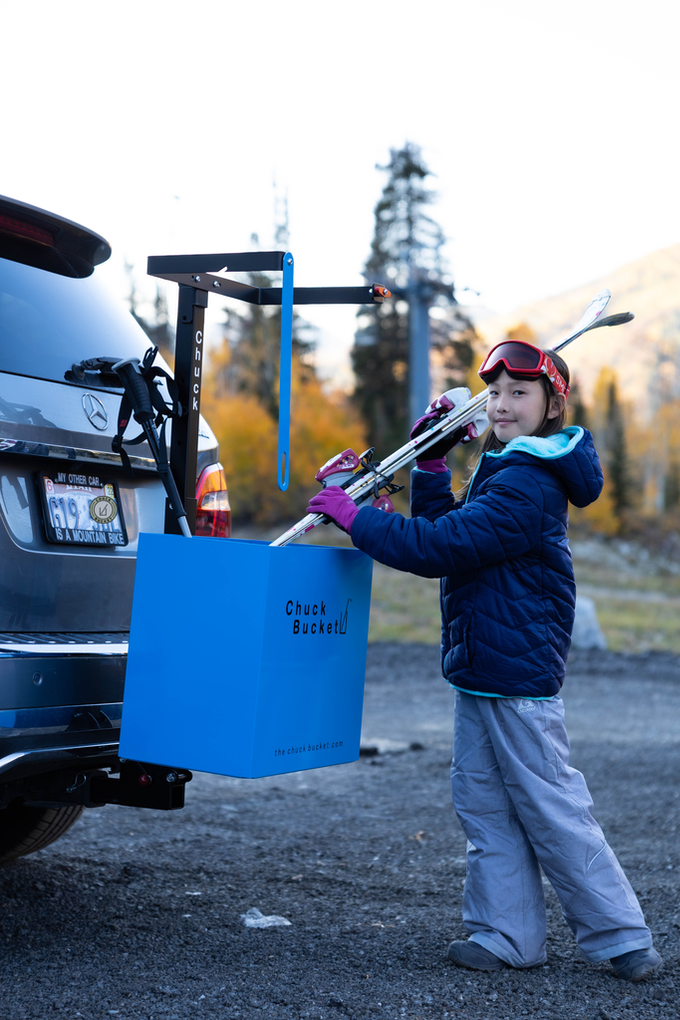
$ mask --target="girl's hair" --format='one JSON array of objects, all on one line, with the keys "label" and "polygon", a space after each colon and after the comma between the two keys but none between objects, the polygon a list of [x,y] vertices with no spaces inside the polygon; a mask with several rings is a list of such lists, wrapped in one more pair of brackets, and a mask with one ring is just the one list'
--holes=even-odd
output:
[{"label": "girl's hair", "polygon": [[[546,437],[562,430],[566,426],[567,420],[566,400],[562,401],[558,415],[553,418],[548,418],[548,413],[551,399],[557,392],[546,376],[542,375],[540,379],[546,394],[546,400],[544,416],[540,426],[534,434],[539,437]],[[483,441],[475,456],[468,462],[468,474],[464,480],[461,489],[455,493],[457,500],[464,500],[467,496],[474,472],[481,459],[486,452],[502,450],[506,444],[499,440],[491,428],[489,428]],[[569,386],[570,380],[570,374],[568,366],[562,357],[552,349],[544,349],[546,354],[551,358],[557,370]]]}]

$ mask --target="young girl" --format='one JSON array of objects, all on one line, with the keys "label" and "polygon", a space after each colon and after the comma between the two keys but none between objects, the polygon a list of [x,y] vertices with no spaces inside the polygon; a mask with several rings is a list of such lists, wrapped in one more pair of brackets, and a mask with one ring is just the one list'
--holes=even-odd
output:
[{"label": "young girl", "polygon": [[[560,355],[514,339],[494,347],[478,372],[489,388],[487,411],[490,426],[476,469],[456,502],[444,457],[456,441],[445,438],[425,452],[412,473],[411,520],[367,505],[359,509],[340,487],[327,487],[310,501],[309,511],[326,514],[351,535],[353,544],[387,566],[441,580],[442,673],[456,690],[452,782],[453,803],[468,841],[463,917],[470,939],[451,943],[447,955],[455,964],[475,969],[529,968],[546,961],[546,920],[541,868],[557,893],[565,917],[587,959],[596,962],[610,959],[617,977],[638,982],[662,965],[634,892],[591,812],[592,802],[583,776],[570,766],[561,690],[574,620],[575,585],[567,534],[567,501],[583,508],[598,498],[604,479],[590,433],[579,427],[566,427],[566,400],[569,390],[569,370]],[[412,437],[441,412],[441,397],[414,426]]]}]

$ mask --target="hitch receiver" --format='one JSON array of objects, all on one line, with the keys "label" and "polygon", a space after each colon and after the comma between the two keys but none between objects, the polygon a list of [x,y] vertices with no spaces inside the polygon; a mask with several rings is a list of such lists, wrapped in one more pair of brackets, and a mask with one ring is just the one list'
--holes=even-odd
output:
[{"label": "hitch receiver", "polygon": [[23,799],[26,806],[47,806],[77,804],[92,807],[113,804],[162,810],[177,810],[184,806],[186,784],[193,778],[190,770],[120,759],[120,778],[114,778],[107,771],[57,773],[52,776],[41,777],[40,786],[31,788],[25,792]]}]

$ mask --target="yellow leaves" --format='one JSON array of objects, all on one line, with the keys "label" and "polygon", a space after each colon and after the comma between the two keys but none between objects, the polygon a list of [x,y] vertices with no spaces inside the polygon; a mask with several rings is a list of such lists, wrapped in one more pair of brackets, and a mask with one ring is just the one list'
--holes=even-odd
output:
[{"label": "yellow leaves", "polygon": [[615,513],[611,490],[607,477],[607,471],[603,468],[605,479],[605,484],[601,495],[595,502],[584,508],[577,508],[571,505],[569,507],[569,517],[572,524],[584,525],[591,530],[603,535],[610,537],[619,533],[621,526],[620,522]]},{"label": "yellow leaves", "polygon": [[506,336],[508,340],[518,340],[536,345],[540,344],[537,336],[533,329],[526,323],[522,321],[514,327],[507,330]]},{"label": "yellow leaves", "polygon": [[252,396],[236,394],[215,403],[209,399],[203,401],[203,410],[220,443],[220,457],[226,473],[232,509],[235,514],[249,515],[261,507],[260,489],[265,489],[264,476],[269,473],[270,486],[275,485],[276,469],[276,436],[272,421]]},{"label": "yellow leaves", "polygon": [[359,454],[365,447],[364,429],[357,415],[342,396],[325,394],[318,380],[295,360],[293,366],[289,489],[283,494],[277,486],[277,463],[278,423],[272,419],[252,395],[227,393],[211,384],[212,376],[209,372],[202,409],[220,443],[220,455],[227,477],[231,505],[236,519],[249,519],[260,524],[299,519],[304,513],[308,499],[320,488],[314,477],[321,464],[350,446]]},{"label": "yellow leaves", "polygon": [[[586,523],[595,530],[607,535],[615,534],[650,519],[659,520],[667,510],[678,515],[676,481],[680,468],[680,400],[667,395],[659,401],[648,418],[630,401],[619,401],[618,427],[623,429],[627,466],[626,471],[629,500],[625,512],[616,519],[613,495],[614,484],[605,467],[605,485],[600,500],[584,510],[571,511],[572,520]],[[588,410],[588,417],[601,458],[606,463],[611,449],[613,424],[611,414],[612,395],[618,392],[618,378],[614,369],[603,367],[594,386],[592,406]]]}]

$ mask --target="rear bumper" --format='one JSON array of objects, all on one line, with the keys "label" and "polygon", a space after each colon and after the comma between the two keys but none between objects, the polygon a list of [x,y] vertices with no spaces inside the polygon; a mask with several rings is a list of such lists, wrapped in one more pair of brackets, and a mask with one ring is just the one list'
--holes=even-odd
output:
[{"label": "rear bumper", "polygon": [[34,653],[27,651],[0,654],[0,713],[59,706],[109,704],[122,703],[127,655],[51,654]]},{"label": "rear bumper", "polygon": [[54,771],[70,770],[87,771],[99,769],[106,767],[118,767],[118,741],[107,744],[103,743],[87,745],[83,744],[67,746],[48,747],[30,750],[18,751],[6,755],[0,759],[0,784],[28,778]]},{"label": "rear bumper", "polygon": [[122,709],[126,655],[45,655],[26,653],[0,656],[0,784],[56,770],[101,768],[116,763]]}]

